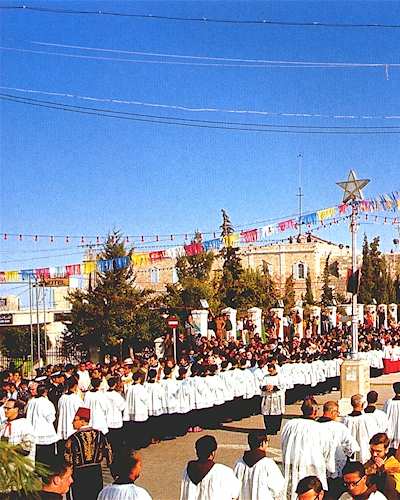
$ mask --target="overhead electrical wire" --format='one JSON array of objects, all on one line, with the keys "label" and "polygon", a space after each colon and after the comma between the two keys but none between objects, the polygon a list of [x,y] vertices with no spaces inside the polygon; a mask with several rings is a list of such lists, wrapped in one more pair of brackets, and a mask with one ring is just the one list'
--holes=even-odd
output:
[{"label": "overhead electrical wire", "polygon": [[311,27],[316,28],[320,27],[335,28],[373,28],[396,29],[400,29],[400,24],[390,23],[344,23],[317,21],[293,21],[265,19],[240,19],[218,18],[209,17],[205,16],[201,17],[171,16],[155,14],[144,14],[123,12],[100,10],[66,9],[59,9],[47,7],[40,7],[25,5],[1,5],[0,10],[17,10],[57,14],[84,15],[112,16],[150,20],[167,21],[192,22],[243,25],[277,26],[300,27]]},{"label": "overhead electrical wire", "polygon": [[208,107],[199,107],[140,101],[123,98],[111,98],[88,96],[76,94],[70,92],[54,92],[23,88],[16,87],[0,86],[0,89],[9,91],[50,96],[55,97],[61,97],[69,99],[75,99],[93,102],[106,103],[122,105],[131,105],[188,112],[195,113],[221,113],[245,115],[268,116],[275,116],[289,118],[311,118],[348,119],[358,119],[362,120],[381,119],[387,120],[400,119],[400,115],[359,115],[333,114],[331,115],[318,113],[298,112],[279,112],[259,110],[223,108],[207,106]]},{"label": "overhead electrical wire", "polygon": [[272,65],[282,65],[306,67],[319,67],[326,68],[331,67],[336,68],[379,67],[381,68],[387,66],[399,67],[400,63],[390,63],[386,62],[372,63],[344,62],[326,62],[278,60],[262,59],[234,58],[211,56],[176,54],[142,51],[136,51],[85,46],[77,45],[35,41],[31,41],[31,44],[49,47],[66,48],[78,50],[124,54],[139,55],[147,57],[158,57],[178,59],[214,61],[242,63],[248,63]]},{"label": "overhead electrical wire", "polygon": [[169,116],[151,115],[127,112],[123,112],[99,108],[85,107],[54,102],[27,98],[8,94],[0,94],[0,99],[7,101],[28,105],[50,109],[54,109],[82,114],[121,119],[131,121],[182,126],[196,128],[219,129],[224,130],[278,133],[311,134],[334,134],[355,135],[400,134],[400,126],[362,127],[352,127],[330,126],[327,127],[317,126],[263,124],[205,120],[173,117]]}]

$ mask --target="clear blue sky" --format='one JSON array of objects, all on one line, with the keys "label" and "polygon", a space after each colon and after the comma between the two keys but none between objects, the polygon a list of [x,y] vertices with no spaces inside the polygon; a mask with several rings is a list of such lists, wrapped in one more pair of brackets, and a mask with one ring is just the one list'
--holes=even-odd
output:
[{"label": "clear blue sky", "polygon": [[[363,193],[368,197],[400,188],[399,135],[306,135],[229,131],[135,122],[46,109],[1,100],[1,233],[104,234],[114,227],[128,234],[163,234],[219,228],[221,207],[227,210],[235,226],[285,217],[297,212],[298,154],[303,153],[302,179],[305,212],[338,204],[342,195],[335,182],[346,179],[350,168],[372,181]],[[296,27],[185,22],[106,16],[56,14],[1,9],[1,92],[25,97],[106,109],[195,119],[309,126],[400,126],[400,119],[378,117],[400,115],[400,68],[390,68],[388,81],[382,68],[313,68],[200,66],[138,63],[110,59],[206,62],[193,59],[178,59],[40,45],[35,42],[115,50],[226,58],[319,62],[374,63],[399,64],[400,29]],[[333,23],[400,23],[400,3],[384,1],[368,2],[282,2],[165,1],[161,2],[30,2],[26,5],[56,8],[100,10],[169,16],[328,22]],[[6,270],[80,262],[79,249],[56,242],[52,251],[48,242],[18,242],[14,239],[0,242],[0,269]],[[330,115],[377,116],[369,119],[267,116],[217,112],[204,113],[99,102],[7,90],[3,87],[198,108],[216,108]],[[361,231],[381,236],[388,251],[396,234],[392,226],[362,225]],[[346,224],[318,234],[335,241],[349,242]],[[0,2],[0,6],[23,4],[12,0]],[[82,55],[82,59],[53,54]]]}]

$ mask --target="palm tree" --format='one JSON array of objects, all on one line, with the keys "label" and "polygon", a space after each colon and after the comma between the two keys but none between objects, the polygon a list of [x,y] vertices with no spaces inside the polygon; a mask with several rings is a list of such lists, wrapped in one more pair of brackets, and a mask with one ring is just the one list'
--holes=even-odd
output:
[{"label": "palm tree", "polygon": [[36,464],[34,470],[30,458],[21,454],[18,446],[14,446],[5,441],[0,441],[0,500],[28,499],[32,499],[36,498],[36,494],[41,490],[42,484],[41,478],[47,475],[48,471],[46,467],[40,464]]}]

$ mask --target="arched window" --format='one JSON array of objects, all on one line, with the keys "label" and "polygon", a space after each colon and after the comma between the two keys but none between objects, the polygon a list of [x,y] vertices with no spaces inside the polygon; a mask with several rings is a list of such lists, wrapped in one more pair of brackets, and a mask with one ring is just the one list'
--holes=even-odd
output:
[{"label": "arched window", "polygon": [[307,273],[307,265],[303,262],[298,262],[293,265],[293,275],[294,279],[303,280],[301,279],[306,279]]},{"label": "arched window", "polygon": [[150,280],[152,284],[158,284],[160,280],[159,273],[159,269],[157,268],[152,268],[150,272]]}]

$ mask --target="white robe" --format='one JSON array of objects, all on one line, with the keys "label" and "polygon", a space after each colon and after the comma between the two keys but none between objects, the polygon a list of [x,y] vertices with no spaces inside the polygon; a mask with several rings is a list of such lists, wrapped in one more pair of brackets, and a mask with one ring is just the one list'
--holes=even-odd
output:
[{"label": "white robe", "polygon": [[128,421],[142,422],[147,421],[149,416],[148,393],[145,387],[142,384],[138,383],[136,384],[130,385],[127,387],[126,398],[126,405],[123,420]]},{"label": "white robe", "polygon": [[108,408],[106,416],[108,428],[113,429],[120,429],[123,425],[123,413],[125,409],[126,405],[125,400],[120,393],[114,390],[105,392],[105,396],[108,402]]},{"label": "white robe", "polygon": [[282,497],[284,489],[285,481],[283,476],[279,468],[271,458],[265,457],[258,461],[253,467],[249,467],[242,458],[237,461],[234,468],[235,475],[241,483],[241,488],[239,500],[274,500]]},{"label": "white robe", "polygon": [[4,438],[13,446],[20,445],[24,451],[29,453],[29,457],[34,464],[35,462],[35,457],[36,449],[34,429],[29,421],[25,418],[20,418],[12,421],[11,424],[11,428],[8,427],[8,423],[4,422],[0,427],[0,439]]},{"label": "white robe", "polygon": [[180,500],[230,500],[238,498],[240,491],[240,482],[235,475],[232,469],[222,464],[215,464],[212,468],[202,480],[196,485],[191,481],[187,473],[187,469],[185,468],[181,486]]},{"label": "white robe", "polygon": [[[373,492],[372,492],[368,498],[370,500],[387,500],[386,496],[384,496],[381,492],[377,491]],[[345,492],[340,496],[339,500],[353,500],[353,496],[351,495],[347,492]]]},{"label": "white robe", "polygon": [[348,428],[360,447],[360,449],[355,455],[355,460],[359,461],[364,464],[371,458],[369,441],[373,434],[375,429],[375,425],[371,425],[372,420],[368,416],[367,414],[362,414],[358,416],[346,416],[343,418],[343,422]]},{"label": "white robe", "polygon": [[31,424],[34,430],[36,441],[36,445],[47,445],[55,443],[58,439],[54,424],[56,417],[56,411],[53,403],[47,399],[47,397],[42,396],[30,399],[27,406],[26,418]]},{"label": "white robe", "polygon": [[88,391],[85,395],[84,402],[84,406],[91,410],[90,415],[90,419],[89,426],[96,430],[101,431],[105,436],[108,432],[107,418],[108,408],[108,404],[109,404],[104,392],[96,391]]},{"label": "white robe", "polygon": [[262,392],[261,411],[262,415],[283,415],[285,412],[285,392],[284,385],[282,381],[281,382],[281,378],[278,374],[273,376],[267,374],[263,379],[260,387],[268,386],[272,386],[279,390],[270,392],[264,391]]},{"label": "white robe", "polygon": [[91,382],[90,379],[90,375],[88,371],[87,370],[83,371],[78,370],[77,372],[78,378],[78,385],[79,389],[83,392],[86,392],[89,388]]},{"label": "white robe", "polygon": [[335,468],[334,459],[334,449],[331,449],[329,435],[325,432],[322,424],[310,419],[299,418],[288,421],[283,428],[281,436],[281,443],[283,458],[286,496],[283,498],[294,499],[297,497],[295,490],[300,479],[310,475],[314,475],[318,477],[323,485],[323,489],[327,491],[327,472],[334,472]]},{"label": "white robe", "polygon": [[154,382],[150,383],[146,382],[144,385],[148,395],[148,410],[149,416],[160,416],[164,412],[163,405],[163,392],[164,394],[163,388],[159,382]]},{"label": "white robe", "polygon": [[372,435],[379,433],[388,433],[389,425],[389,421],[386,413],[383,411],[376,408],[373,412],[369,413],[365,413],[368,423],[368,427],[371,428]]},{"label": "white robe", "polygon": [[133,484],[112,484],[103,488],[98,495],[97,500],[152,500],[152,498],[146,490]]},{"label": "white robe", "polygon": [[388,435],[391,439],[390,447],[392,447],[397,450],[400,445],[400,400],[389,399],[385,403],[384,410],[388,417],[389,423]]},{"label": "white robe", "polygon": [[347,426],[340,422],[332,420],[330,421],[321,423],[323,431],[325,429],[329,436],[332,448],[335,453],[335,471],[327,474],[329,478],[336,478],[341,477],[343,468],[345,465],[349,457],[360,450],[360,446],[350,432]]},{"label": "white robe", "polygon": [[58,438],[62,440],[68,439],[71,435],[75,433],[72,423],[76,413],[79,408],[83,405],[83,401],[77,394],[73,393],[71,394],[66,394],[62,395],[58,402],[58,423],[57,430]]}]

